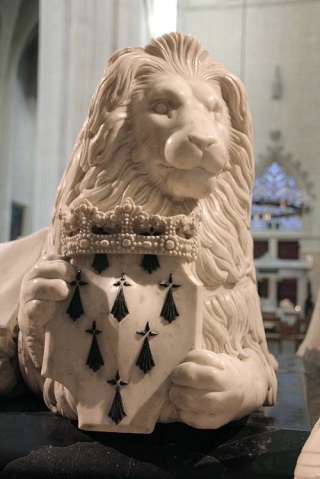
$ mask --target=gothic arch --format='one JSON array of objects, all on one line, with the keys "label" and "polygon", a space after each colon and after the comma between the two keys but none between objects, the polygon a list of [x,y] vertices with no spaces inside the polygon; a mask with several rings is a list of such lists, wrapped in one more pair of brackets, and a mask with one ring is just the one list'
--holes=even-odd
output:
[{"label": "gothic arch", "polygon": [[306,213],[310,211],[311,200],[310,191],[310,184],[307,183],[306,177],[292,160],[292,154],[284,152],[284,148],[280,141],[281,135],[275,131],[271,137],[273,144],[267,148],[267,153],[260,155],[260,161],[257,168],[255,184],[253,190],[252,221],[252,230],[255,231],[273,228],[290,231],[302,231],[303,227],[302,216]]},{"label": "gothic arch", "polygon": [[270,137],[271,141],[267,148],[266,152],[259,154],[259,161],[256,166],[256,176],[261,176],[270,164],[275,161],[294,179],[299,190],[307,194],[313,198],[315,197],[314,188],[314,184],[310,178],[307,171],[303,169],[299,159],[295,159],[291,153],[286,151],[286,149],[283,143],[282,134],[278,129],[277,131],[270,132]]},{"label": "gothic arch", "polygon": [[39,0],[22,0],[20,4],[13,31],[9,55],[8,75],[12,75],[12,70],[16,69],[22,53],[34,35],[38,25],[39,19]]}]

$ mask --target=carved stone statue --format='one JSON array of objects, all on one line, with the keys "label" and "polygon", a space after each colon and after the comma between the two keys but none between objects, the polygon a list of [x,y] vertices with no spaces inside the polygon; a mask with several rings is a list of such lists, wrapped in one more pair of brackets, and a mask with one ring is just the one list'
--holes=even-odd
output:
[{"label": "carved stone statue", "polygon": [[320,337],[319,319],[320,313],[320,291],[319,291],[309,326],[304,339],[296,354],[301,357],[303,361],[305,381],[305,389],[308,413],[311,426],[311,432],[298,458],[295,473],[295,479],[316,479],[320,477],[320,449],[319,445],[320,433]]},{"label": "carved stone statue", "polygon": [[[181,421],[197,428],[218,428],[232,420],[243,417],[264,404],[273,405],[277,389],[273,357],[268,352],[259,305],[252,254],[252,239],[249,231],[251,196],[254,172],[251,121],[245,90],[239,79],[209,57],[195,38],[172,32],[151,42],[144,48],[128,48],[114,53],[93,97],[89,113],[75,145],[71,160],[59,187],[49,230],[3,247],[3,253],[12,260],[20,246],[34,255],[38,245],[39,259],[22,257],[21,269],[8,263],[7,285],[10,315],[2,320],[4,334],[0,339],[0,386],[5,394],[13,385],[16,320],[19,326],[18,350],[20,367],[24,380],[35,393],[42,394],[49,409],[72,419],[79,418],[79,427],[101,431],[151,432],[156,421]],[[23,278],[15,279],[21,271]],[[20,288],[19,308],[17,294]]]}]

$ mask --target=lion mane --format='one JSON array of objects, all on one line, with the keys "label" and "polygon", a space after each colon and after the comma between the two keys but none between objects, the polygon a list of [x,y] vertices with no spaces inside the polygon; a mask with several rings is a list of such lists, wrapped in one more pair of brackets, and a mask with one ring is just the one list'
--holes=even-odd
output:
[{"label": "lion mane", "polygon": [[208,197],[199,201],[203,214],[200,235],[200,254],[193,267],[194,272],[206,288],[203,309],[203,347],[214,352],[223,352],[241,358],[246,357],[246,349],[255,350],[265,365],[269,388],[266,404],[274,404],[276,392],[276,382],[272,358],[268,351],[257,293],[252,251],[253,245],[250,231],[251,193],[254,176],[254,162],[252,150],[252,123],[245,90],[240,80],[219,63],[212,60],[196,38],[178,33],[170,33],[152,41],[144,48],[129,48],[118,51],[111,57],[104,75],[93,96],[88,116],[76,142],[70,161],[58,190],[49,235],[49,249],[55,251],[60,233],[59,209],[65,205],[72,206],[73,201],[83,197],[103,211],[111,210],[126,197],[131,197],[149,213],[167,215],[182,213],[188,214],[195,206],[196,200],[190,199],[180,202],[164,197],[155,183],[151,189],[147,171],[139,154],[140,150],[133,133],[134,112],[132,106],[136,92],[144,88],[151,75],[167,73],[186,78],[218,83],[229,112],[231,128],[228,166],[218,175],[215,191]]}]

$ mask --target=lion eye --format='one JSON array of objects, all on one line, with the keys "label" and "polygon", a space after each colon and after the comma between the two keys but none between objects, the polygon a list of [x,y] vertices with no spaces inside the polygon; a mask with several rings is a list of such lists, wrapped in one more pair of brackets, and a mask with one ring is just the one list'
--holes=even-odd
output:
[{"label": "lion eye", "polygon": [[158,113],[156,114],[164,115],[168,113],[169,111],[169,106],[166,102],[160,101],[156,103],[155,103],[152,108],[153,112]]}]

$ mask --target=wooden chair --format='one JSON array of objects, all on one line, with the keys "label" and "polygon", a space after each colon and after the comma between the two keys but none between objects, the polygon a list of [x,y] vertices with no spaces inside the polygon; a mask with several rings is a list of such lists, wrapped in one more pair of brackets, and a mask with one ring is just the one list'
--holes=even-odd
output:
[{"label": "wooden chair", "polygon": [[310,318],[307,318],[298,316],[293,326],[292,331],[292,337],[295,342],[295,349],[296,351],[304,339],[306,333],[310,323]]},{"label": "wooden chair", "polygon": [[263,313],[263,321],[267,342],[276,342],[278,345],[279,354],[282,352],[282,342],[284,338],[284,334],[283,327],[281,320],[279,317],[271,313]]}]

